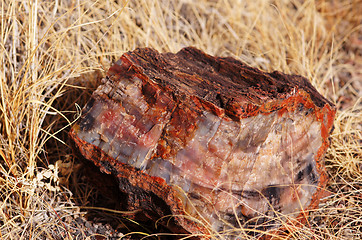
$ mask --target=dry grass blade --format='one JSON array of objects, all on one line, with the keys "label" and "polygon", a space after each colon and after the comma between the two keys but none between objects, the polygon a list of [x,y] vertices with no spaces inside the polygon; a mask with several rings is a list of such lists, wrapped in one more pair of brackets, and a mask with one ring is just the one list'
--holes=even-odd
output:
[{"label": "dry grass blade", "polygon": [[[327,168],[331,179],[327,190],[329,194],[319,208],[311,213],[306,226],[298,227],[286,222],[282,223],[288,231],[279,236],[283,239],[361,239],[362,211],[361,197],[362,165],[362,102],[362,39],[362,4],[360,0],[343,0],[339,1],[311,0],[303,1],[265,0],[241,1],[236,0],[190,1],[186,0],[170,1],[143,0],[137,1],[37,1],[0,0],[1,17],[0,21],[0,239],[76,239],[94,236],[123,236],[101,223],[92,223],[84,219],[79,207],[88,211],[98,193],[82,179],[79,163],[73,162],[67,142],[67,126],[79,115],[75,103],[83,106],[91,90],[113,61],[124,52],[139,47],[149,46],[161,51],[176,51],[185,46],[195,46],[213,55],[232,56],[264,70],[274,70],[305,75],[320,92],[335,103],[338,109],[331,145],[326,157]],[[223,238],[230,234],[238,233],[241,239],[254,238],[251,230],[241,228],[229,233],[215,233],[215,238]],[[148,233],[147,238],[155,237],[154,233]]]}]

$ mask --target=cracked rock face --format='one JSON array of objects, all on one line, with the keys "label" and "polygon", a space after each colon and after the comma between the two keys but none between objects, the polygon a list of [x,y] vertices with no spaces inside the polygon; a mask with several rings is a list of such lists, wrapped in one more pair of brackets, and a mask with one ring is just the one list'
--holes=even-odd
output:
[{"label": "cracked rock face", "polygon": [[280,223],[273,220],[277,217],[284,219],[288,217],[302,220],[305,211],[317,206],[320,193],[326,182],[326,175],[323,158],[329,144],[328,138],[332,128],[335,111],[334,105],[320,95],[304,77],[277,72],[267,73],[250,67],[232,58],[221,58],[208,55],[194,48],[183,48],[178,54],[167,53],[161,54],[152,49],[145,48],[126,53],[112,66],[84,109],[80,121],[74,125],[70,133],[77,153],[97,166],[105,173],[112,174],[118,179],[120,190],[128,195],[125,206],[130,210],[141,209],[146,217],[156,220],[165,216],[174,215],[173,220],[164,222],[173,232],[210,234],[214,231],[226,231],[235,227],[247,227],[257,223],[267,229],[279,227]]}]

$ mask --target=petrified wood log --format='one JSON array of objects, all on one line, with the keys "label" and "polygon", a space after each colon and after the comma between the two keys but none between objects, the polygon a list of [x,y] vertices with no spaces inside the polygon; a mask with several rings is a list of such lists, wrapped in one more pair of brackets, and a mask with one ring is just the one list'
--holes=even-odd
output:
[{"label": "petrified wood log", "polygon": [[80,121],[72,127],[70,135],[78,152],[105,172],[117,177],[121,191],[128,194],[127,205],[129,210],[142,209],[146,217],[156,219],[173,214],[173,221],[165,221],[173,231],[208,234],[238,227],[250,226],[250,223],[264,224],[266,229],[280,226],[273,218],[283,219],[287,217],[298,218],[305,215],[305,211],[318,205],[321,189],[325,186],[327,178],[323,158],[329,143],[328,138],[332,128],[335,111],[334,105],[318,93],[308,80],[300,76],[288,75],[278,72],[267,73],[250,67],[235,59],[210,56],[190,46],[175,54],[169,53],[161,54],[152,49],[146,48],[125,53],[109,70],[103,82],[93,94],[91,99],[85,107]]}]

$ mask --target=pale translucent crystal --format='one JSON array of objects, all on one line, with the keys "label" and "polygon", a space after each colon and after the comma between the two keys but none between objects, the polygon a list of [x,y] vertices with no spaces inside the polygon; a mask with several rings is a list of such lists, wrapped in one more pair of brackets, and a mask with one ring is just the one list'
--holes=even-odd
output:
[{"label": "pale translucent crystal", "polygon": [[276,211],[282,215],[297,216],[303,206],[307,206],[316,190],[319,177],[315,164],[315,156],[322,143],[320,132],[320,123],[316,121],[314,114],[304,108],[278,115],[277,111],[266,115],[262,114],[241,119],[239,123],[226,118],[221,118],[206,110],[198,117],[194,133],[185,146],[179,149],[177,153],[166,159],[152,157],[162,134],[165,126],[172,116],[170,112],[155,120],[153,109],[149,107],[141,91],[139,78],[134,78],[114,87],[110,81],[100,87],[97,91],[113,99],[104,98],[95,100],[83,120],[78,137],[100,148],[111,157],[121,162],[143,170],[149,175],[161,177],[178,191],[183,190],[193,204],[185,208],[194,213],[198,212],[220,230],[228,226],[225,221],[237,226],[239,217],[259,217],[276,216]]}]

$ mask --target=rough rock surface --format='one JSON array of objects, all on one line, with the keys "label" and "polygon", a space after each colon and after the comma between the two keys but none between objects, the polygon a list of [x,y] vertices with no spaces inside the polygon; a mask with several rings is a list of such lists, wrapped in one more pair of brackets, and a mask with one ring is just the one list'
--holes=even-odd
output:
[{"label": "rough rock surface", "polygon": [[280,223],[272,219],[295,218],[301,220],[307,210],[317,206],[321,191],[327,180],[323,158],[329,144],[328,138],[332,129],[335,110],[334,105],[318,93],[308,80],[300,76],[288,75],[278,72],[267,73],[250,67],[232,58],[213,57],[189,46],[176,54],[170,53],[161,54],[152,49],[145,48],[125,53],[109,70],[105,78],[83,110],[83,114],[79,122],[73,126],[70,134],[77,152],[86,159],[90,160],[104,172],[116,176],[121,191],[127,194],[124,205],[129,210],[142,209],[143,216],[156,220],[162,217],[174,215],[170,221],[163,221],[173,232],[210,234],[229,230],[240,226],[245,227],[261,223],[265,229],[278,227]]}]

